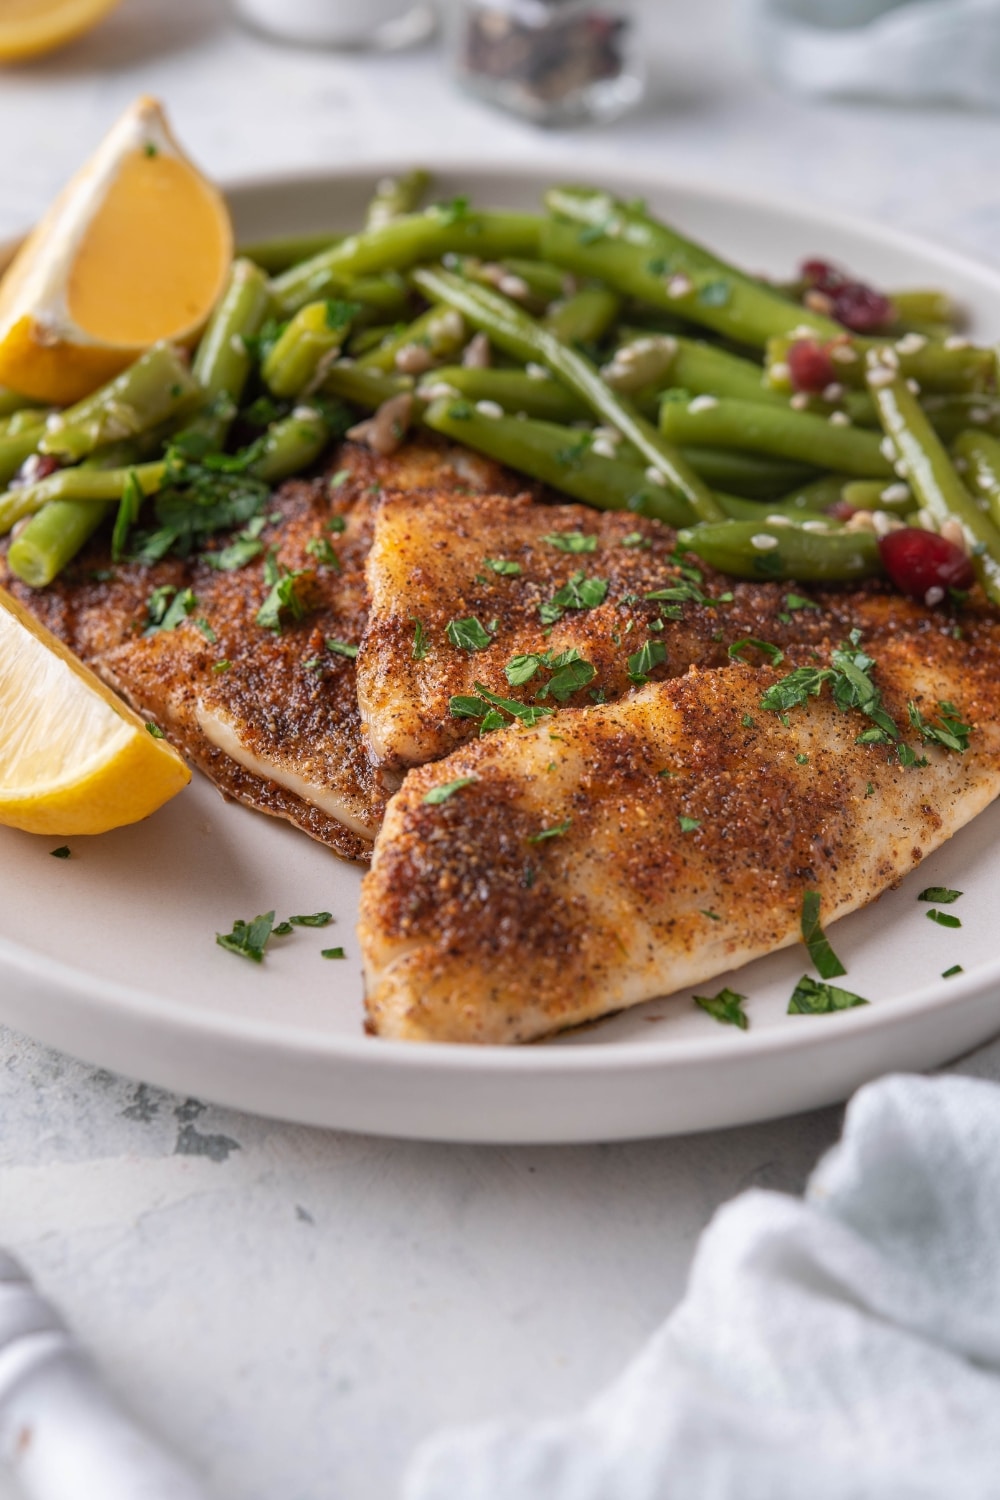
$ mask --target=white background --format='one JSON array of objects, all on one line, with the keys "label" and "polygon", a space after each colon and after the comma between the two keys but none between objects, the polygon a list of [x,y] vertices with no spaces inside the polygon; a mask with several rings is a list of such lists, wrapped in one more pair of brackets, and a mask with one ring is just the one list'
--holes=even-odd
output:
[{"label": "white background", "polygon": [[[85,1067],[0,1030],[0,1239],[21,1254],[91,1347],[113,1385],[208,1476],[220,1500],[358,1500],[392,1496],[413,1443],[443,1422],[566,1411],[608,1380],[679,1298],[696,1237],[718,1204],[750,1184],[797,1192],[818,1153],[837,1136],[838,1111],[697,1138],[601,1148],[484,1149],[387,1142],[283,1127],[146,1089]],[[95,33],[46,61],[0,72],[0,237],[28,225],[136,92],[161,95],[186,146],[214,176],[391,157],[565,158],[582,178],[595,155],[725,187],[779,194],[921,232],[989,260],[1000,258],[1000,116],[855,104],[807,104],[777,95],[755,74],[736,10],[724,0],[659,0],[645,12],[652,77],[649,103],[625,122],[579,134],[541,135],[454,93],[435,47],[401,57],[368,59],[278,48],[240,31],[213,0],[129,0]],[[997,1044],[965,1063],[965,1070],[1000,1078]]]}]

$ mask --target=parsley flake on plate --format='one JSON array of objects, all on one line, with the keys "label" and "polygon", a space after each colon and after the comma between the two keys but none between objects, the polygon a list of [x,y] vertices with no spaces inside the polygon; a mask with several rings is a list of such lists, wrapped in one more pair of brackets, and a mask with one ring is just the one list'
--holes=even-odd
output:
[{"label": "parsley flake on plate", "polygon": [[312,914],[289,916],[288,921],[291,926],[318,928],[325,927],[334,921],[333,914],[328,911],[320,911]]},{"label": "parsley flake on plate", "polygon": [[342,959],[346,958],[345,950],[342,946],[338,946],[321,950],[320,956],[324,959]]},{"label": "parsley flake on plate", "polygon": [[954,929],[962,926],[961,919],[949,913],[938,911],[935,907],[925,913],[926,917],[941,926]]},{"label": "parsley flake on plate", "polygon": [[56,848],[50,851],[51,857],[63,860],[71,858],[71,849],[67,844]]},{"label": "parsley flake on plate", "polygon": [[868,1000],[842,988],[813,979],[805,974],[799,981],[789,1001],[787,1009],[787,1014],[824,1014],[869,1005]]},{"label": "parsley flake on plate", "polygon": [[962,891],[944,887],[934,886],[923,889],[916,898],[920,901],[933,903],[939,905],[951,905],[963,895]]},{"label": "parsley flake on plate", "polygon": [[743,1030],[748,1029],[749,1021],[743,1006],[747,997],[725,987],[712,997],[693,995],[693,1002],[719,1023],[734,1025]]},{"label": "parsley flake on plate", "polygon": [[229,951],[259,964],[263,961],[266,947],[273,931],[275,914],[274,910],[258,916],[249,923],[239,919],[234,922],[232,931],[227,934],[216,934],[216,944]]}]

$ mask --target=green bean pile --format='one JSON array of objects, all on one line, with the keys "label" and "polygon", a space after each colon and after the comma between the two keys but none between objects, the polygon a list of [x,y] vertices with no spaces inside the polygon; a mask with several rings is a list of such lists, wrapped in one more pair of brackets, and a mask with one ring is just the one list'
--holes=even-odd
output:
[{"label": "green bean pile", "polygon": [[[66,411],[43,410],[12,392],[0,391],[0,532],[16,531],[7,553],[11,572],[33,587],[51,582],[105,519],[115,515],[113,555],[146,560],[185,551],[263,511],[268,486],[315,463],[331,440],[349,431],[389,453],[415,424],[456,440],[585,504],[653,516],[679,529],[682,545],[733,576],[836,583],[881,572],[880,537],[903,524],[940,532],[965,549],[986,596],[1000,604],[1000,411],[994,353],[959,336],[947,298],[938,291],[903,291],[890,296],[891,321],[875,336],[852,333],[799,285],[777,286],[743,272],[653,217],[645,207],[590,188],[557,187],[545,194],[545,214],[474,210],[465,198],[420,209],[430,179],[415,172],[380,183],[361,230],[351,235],[318,234],[244,246],[194,356],[160,343],[104,387]],[[803,347],[827,361],[836,378],[802,388],[795,366]]]}]

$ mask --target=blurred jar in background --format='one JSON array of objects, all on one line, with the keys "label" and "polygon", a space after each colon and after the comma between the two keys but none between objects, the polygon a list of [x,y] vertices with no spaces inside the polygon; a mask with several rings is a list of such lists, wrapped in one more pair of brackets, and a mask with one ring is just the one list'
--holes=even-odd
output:
[{"label": "blurred jar in background", "polygon": [[431,34],[436,23],[435,7],[426,0],[358,0],[230,0],[237,16],[255,30],[294,44],[351,49],[393,50],[417,44]]},{"label": "blurred jar in background", "polygon": [[451,47],[455,74],[462,87],[539,125],[560,126],[612,118],[634,105],[642,96],[644,83],[637,28],[631,5],[621,0],[456,0],[451,27]]}]

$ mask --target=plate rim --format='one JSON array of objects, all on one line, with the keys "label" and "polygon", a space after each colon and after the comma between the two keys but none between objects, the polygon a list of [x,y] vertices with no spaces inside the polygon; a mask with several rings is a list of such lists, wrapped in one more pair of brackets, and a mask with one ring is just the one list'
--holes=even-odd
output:
[{"label": "plate rim", "polygon": [[[441,1069],[449,1073],[547,1074],[636,1073],[794,1053],[816,1047],[824,1032],[775,1027],[696,1038],[621,1040],[584,1047],[473,1045],[442,1042],[410,1042],[360,1035],[352,1037],[284,1025],[279,1020],[178,1008],[162,994],[113,979],[103,979],[19,944],[0,934],[0,972],[40,981],[86,1009],[115,1013],[132,1022],[154,1022],[192,1037],[280,1050],[285,1058],[307,1057],[314,1062],[359,1062],[380,1071]],[[1000,268],[947,244],[856,215],[782,195],[708,184],[689,175],[621,165],[605,154],[588,163],[587,179],[598,184],[613,176],[616,189],[646,188],[774,217],[781,216],[870,240],[875,250],[883,246],[933,261],[944,269],[992,284],[1000,305]],[[977,998],[1000,983],[1000,956],[994,962],[948,982],[940,979],[878,1005],[838,1013],[828,1021],[831,1036],[847,1041]],[[426,165],[426,160],[404,155],[340,166],[279,169],[224,178],[218,185],[228,200],[289,189],[326,188],[340,181],[363,182]],[[478,179],[487,187],[492,177],[520,177],[540,185],[577,175],[575,158],[473,160],[460,154],[438,153],[430,170]],[[0,265],[19,237],[0,240]]]}]

